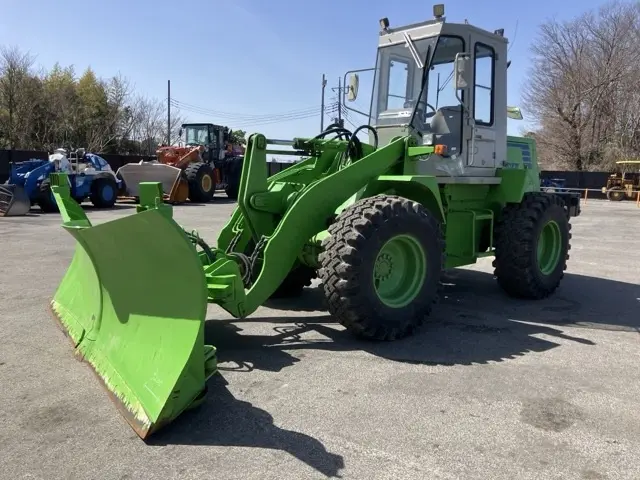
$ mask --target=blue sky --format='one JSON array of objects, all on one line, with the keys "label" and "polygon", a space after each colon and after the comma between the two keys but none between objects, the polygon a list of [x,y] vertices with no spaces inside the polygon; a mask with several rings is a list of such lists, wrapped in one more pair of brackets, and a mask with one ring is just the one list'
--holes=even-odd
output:
[{"label": "blue sky", "polygon": [[[180,112],[190,121],[214,122],[254,132],[259,131],[276,138],[314,135],[318,132],[322,73],[327,75],[327,103],[333,103],[336,94],[331,90],[345,71],[374,66],[380,18],[387,16],[393,26],[430,19],[433,5],[429,2],[406,0],[402,3],[382,0],[364,0],[309,2],[286,0],[191,0],[185,3],[162,0],[66,0],[60,3],[49,0],[1,0],[0,44],[17,46],[36,55],[38,64],[48,69],[57,61],[64,65],[73,64],[79,73],[90,65],[98,75],[107,77],[119,72],[131,80],[138,91],[159,98],[165,97],[167,79],[172,82],[172,97],[186,107]],[[520,104],[520,88],[528,69],[529,46],[540,24],[550,17],[568,19],[603,2],[591,0],[485,1],[451,0],[445,3],[447,21],[471,23],[490,30],[503,28],[511,43],[516,40],[508,55],[513,62],[509,70],[509,105]],[[256,116],[292,112],[301,112],[292,121],[266,124]],[[368,94],[363,87],[367,83],[365,73],[357,106],[368,111]],[[524,123],[510,120],[509,133],[517,133]],[[366,120],[351,113],[351,120],[359,125]]]}]

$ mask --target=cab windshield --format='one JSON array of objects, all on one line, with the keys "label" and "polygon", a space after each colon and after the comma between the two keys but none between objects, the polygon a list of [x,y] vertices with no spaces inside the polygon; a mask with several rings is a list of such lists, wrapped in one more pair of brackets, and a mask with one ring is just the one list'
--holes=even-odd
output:
[{"label": "cab windshield", "polygon": [[371,121],[377,125],[407,125],[413,117],[413,124],[420,132],[425,130],[436,110],[444,106],[460,106],[452,86],[455,58],[457,53],[464,51],[464,41],[459,37],[441,35],[412,41],[424,68],[420,68],[406,44],[400,44],[379,48],[374,83],[374,93],[371,109]]},{"label": "cab windshield", "polygon": [[186,144],[191,145],[208,145],[209,141],[208,134],[208,128],[205,124],[201,126],[189,126],[185,127],[185,140]]}]

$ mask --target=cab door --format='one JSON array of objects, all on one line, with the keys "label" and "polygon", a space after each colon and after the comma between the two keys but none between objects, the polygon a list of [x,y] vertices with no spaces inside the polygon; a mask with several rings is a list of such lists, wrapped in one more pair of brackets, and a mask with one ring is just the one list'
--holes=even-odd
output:
[{"label": "cab door", "polygon": [[472,113],[473,117],[471,137],[468,141],[469,154],[467,160],[469,165],[478,168],[495,168],[496,158],[495,102],[494,94],[495,82],[495,51],[491,46],[475,41],[474,48],[474,71],[473,104]]}]

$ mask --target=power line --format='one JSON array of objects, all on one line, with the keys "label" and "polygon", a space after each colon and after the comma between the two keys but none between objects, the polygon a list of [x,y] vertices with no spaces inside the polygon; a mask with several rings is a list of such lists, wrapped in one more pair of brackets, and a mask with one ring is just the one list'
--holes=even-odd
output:
[{"label": "power line", "polygon": [[[247,122],[234,122],[236,125],[236,127],[241,127],[243,128],[252,126],[263,125],[278,123],[282,123],[295,120],[300,120],[304,119],[317,117],[319,113],[318,110],[312,111],[314,112],[303,114],[293,115],[286,117],[280,117],[271,119],[267,119],[259,121]],[[325,114],[333,113],[337,111],[337,105],[332,105],[325,108]]]},{"label": "power line", "polygon": [[[279,123],[316,117],[320,113],[318,107],[311,109],[296,110],[285,113],[275,114],[238,116],[237,118],[228,118],[224,120],[234,124],[235,128],[243,128],[260,125]],[[176,104],[174,106],[191,113],[213,117],[219,117],[212,111],[193,106],[194,107],[184,107],[182,103]],[[325,115],[337,111],[337,105],[326,105],[324,111]]]},{"label": "power line", "polygon": [[342,115],[343,117],[354,129],[357,128],[356,124],[352,121],[350,113],[347,109],[343,107],[342,110]]},{"label": "power line", "polygon": [[319,110],[319,106],[310,107],[277,113],[255,115],[257,114],[247,114],[219,111],[198,106],[179,101],[180,100],[171,99],[172,105],[178,108],[193,112],[194,113],[199,113],[220,118],[224,118],[238,120],[258,120],[270,118],[287,117],[292,115],[305,114],[312,112],[317,114]]}]

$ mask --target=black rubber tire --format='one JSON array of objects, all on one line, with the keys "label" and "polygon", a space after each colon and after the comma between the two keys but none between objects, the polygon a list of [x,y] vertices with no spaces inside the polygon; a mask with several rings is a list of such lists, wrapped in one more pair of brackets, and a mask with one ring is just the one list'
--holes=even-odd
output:
[{"label": "black rubber tire", "polygon": [[[390,341],[408,336],[424,323],[438,297],[441,274],[444,268],[445,246],[440,222],[419,203],[398,196],[378,195],[360,201],[345,209],[328,228],[330,235],[323,242],[323,251],[319,257],[321,267],[319,271],[329,311],[337,321],[358,337],[369,339]],[[386,241],[395,236],[404,232],[419,239],[427,258],[427,274],[420,293],[412,303],[400,308],[392,308],[382,302],[375,291],[373,279],[373,269],[377,254]]]},{"label": "black rubber tire", "polygon": [[317,271],[305,265],[296,265],[283,281],[276,291],[272,294],[270,298],[287,298],[296,297],[302,294],[304,288],[310,286],[313,279],[317,278]]},{"label": "black rubber tire", "polygon": [[229,199],[236,200],[238,199],[240,182],[241,179],[243,158],[236,157],[229,160],[228,161],[227,171],[226,176],[226,181],[227,185],[225,189],[225,193]]},{"label": "black rubber tire", "polygon": [[[209,164],[198,162],[189,165],[184,171],[189,185],[189,198],[192,202],[201,203],[208,203],[213,199],[215,192],[215,183],[213,169]],[[209,183],[210,187],[208,190],[203,187],[203,178],[208,175],[210,180]]]},{"label": "black rubber tire", "polygon": [[[91,187],[90,202],[97,208],[112,208],[115,204],[117,200],[118,190],[117,182],[111,177],[100,177],[93,180]],[[104,189],[109,187],[113,190],[113,195],[111,199],[105,199],[102,193]]]},{"label": "black rubber tire", "polygon": [[225,188],[225,193],[229,199],[233,200],[237,200],[239,195],[239,189],[237,184],[228,184]]},{"label": "black rubber tire", "polygon": [[60,211],[52,195],[50,179],[46,177],[40,184],[38,188],[38,196],[37,203],[42,211],[42,212],[47,213],[56,213]]},{"label": "black rubber tire", "polygon": [[[570,251],[571,227],[564,202],[558,195],[539,193],[526,193],[521,204],[509,204],[503,209],[501,218],[496,222],[494,233],[495,247],[494,274],[500,287],[511,297],[526,299],[541,299],[549,296],[557,289],[564,275]],[[537,243],[543,227],[548,221],[555,221],[559,225],[562,245],[560,260],[553,271],[548,275],[544,275],[540,270],[537,259]]]},{"label": "black rubber tire", "polygon": [[620,187],[613,187],[607,191],[607,199],[610,201],[620,201],[624,200],[625,196],[625,190]]}]

